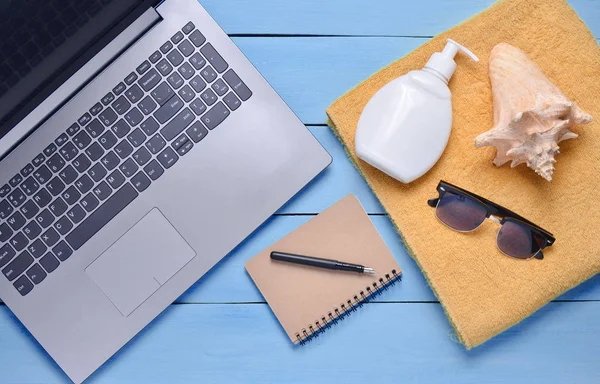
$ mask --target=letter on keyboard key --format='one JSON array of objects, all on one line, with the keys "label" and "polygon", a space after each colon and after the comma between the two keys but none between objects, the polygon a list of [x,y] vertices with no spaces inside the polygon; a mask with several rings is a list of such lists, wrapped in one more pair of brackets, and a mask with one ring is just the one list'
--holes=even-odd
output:
[{"label": "letter on keyboard key", "polygon": [[222,76],[225,80],[234,91],[238,95],[242,101],[246,101],[251,97],[252,93],[246,85],[232,69],[230,69]]},{"label": "letter on keyboard key", "polygon": [[111,125],[116,121],[118,117],[114,110],[110,107],[107,107],[98,117],[103,124],[107,127]]},{"label": "letter on keyboard key", "polygon": [[228,68],[228,65],[218,52],[214,48],[210,43],[205,44],[200,50],[203,55],[213,66],[217,72],[222,73]]},{"label": "letter on keyboard key", "polygon": [[52,250],[54,254],[60,261],[64,261],[68,259],[72,254],[73,252],[71,248],[63,241],[61,241]]},{"label": "letter on keyboard key", "polygon": [[112,190],[108,184],[104,181],[103,181],[94,188],[93,192],[98,199],[102,201],[107,199],[110,195],[112,191]]},{"label": "letter on keyboard key", "polygon": [[22,275],[13,285],[21,295],[21,296],[25,296],[29,293],[31,292],[34,287],[34,286],[31,282],[27,277],[28,276]]},{"label": "letter on keyboard key", "polygon": [[4,220],[5,219],[7,218],[10,213],[12,213],[13,209],[13,208],[6,200],[2,200],[1,202],[0,200],[0,219]]},{"label": "letter on keyboard key", "polygon": [[65,216],[62,216],[54,225],[55,229],[62,235],[65,235],[72,229],[73,225],[69,219]]},{"label": "letter on keyboard key", "polygon": [[160,131],[166,140],[169,141],[176,137],[179,134],[193,122],[195,118],[195,116],[188,107],[183,110],[183,111]]},{"label": "letter on keyboard key", "polygon": [[67,214],[67,215],[72,222],[76,224],[80,222],[84,218],[86,214],[84,210],[82,209],[80,205],[75,205]]},{"label": "letter on keyboard key", "polygon": [[155,112],[153,116],[157,119],[160,124],[164,123],[170,119],[182,108],[184,104],[182,100],[176,94],[165,104]]},{"label": "letter on keyboard key", "polygon": [[39,210],[38,206],[32,201],[34,200],[29,200],[21,207],[21,211],[23,214],[27,219],[31,219]]},{"label": "letter on keyboard key", "polygon": [[15,189],[13,192],[8,195],[8,200],[12,205],[14,207],[18,207],[25,202],[26,197],[24,193],[19,189]]},{"label": "letter on keyboard key", "polygon": [[47,248],[41,240],[42,239],[37,239],[31,244],[27,247],[27,248],[31,255],[35,257],[35,258],[39,258],[44,255],[44,254],[47,249]]},{"label": "letter on keyboard key", "polygon": [[131,129],[130,127],[125,120],[121,119],[112,127],[112,131],[116,134],[117,137],[121,138],[125,136],[130,130]]},{"label": "letter on keyboard key", "polygon": [[[11,235],[12,237],[13,232],[9,226],[5,223],[1,223],[0,226],[0,243],[6,242],[10,237]],[[1,260],[1,256],[0,254],[0,258]]]},{"label": "letter on keyboard key", "polygon": [[222,102],[219,102],[205,114],[201,118],[202,122],[206,125],[206,127],[212,130],[225,120],[226,117],[229,116],[230,112],[227,108]]},{"label": "letter on keyboard key", "polygon": [[90,124],[86,126],[86,131],[94,138],[99,136],[104,130],[104,126],[100,123],[98,119],[94,119]]},{"label": "letter on keyboard key", "polygon": [[34,261],[33,257],[29,253],[28,251],[24,251],[5,267],[2,271],[5,276],[9,281],[13,281],[29,267]]},{"label": "letter on keyboard key", "polygon": [[26,222],[26,220],[21,213],[17,211],[7,220],[8,224],[10,224],[11,228],[15,231],[19,230]]},{"label": "letter on keyboard key", "polygon": [[138,193],[130,183],[127,183],[113,195],[101,206],[77,227],[66,237],[66,241],[70,244],[73,249],[77,250],[119,213],[138,196]]}]

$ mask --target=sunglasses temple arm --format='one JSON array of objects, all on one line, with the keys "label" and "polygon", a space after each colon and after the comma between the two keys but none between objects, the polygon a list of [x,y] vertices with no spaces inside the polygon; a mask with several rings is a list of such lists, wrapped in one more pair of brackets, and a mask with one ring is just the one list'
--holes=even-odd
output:
[{"label": "sunglasses temple arm", "polygon": [[439,201],[439,198],[433,198],[435,199],[431,199],[427,201],[428,205],[431,207],[436,207]]}]

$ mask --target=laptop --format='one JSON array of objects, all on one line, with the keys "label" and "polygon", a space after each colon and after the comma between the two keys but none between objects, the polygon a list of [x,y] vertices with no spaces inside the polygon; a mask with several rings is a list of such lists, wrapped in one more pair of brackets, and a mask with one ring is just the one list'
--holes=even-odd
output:
[{"label": "laptop", "polygon": [[331,157],[196,0],[4,0],[0,6],[0,156],[0,297],[73,382],[82,382],[329,164]]}]

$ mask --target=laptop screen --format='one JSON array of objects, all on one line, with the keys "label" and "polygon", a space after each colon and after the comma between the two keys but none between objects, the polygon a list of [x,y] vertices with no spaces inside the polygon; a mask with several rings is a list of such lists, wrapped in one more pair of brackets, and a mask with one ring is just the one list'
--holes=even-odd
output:
[{"label": "laptop screen", "polygon": [[[114,27],[121,23],[144,3],[149,3],[143,0],[0,0],[0,139],[23,118],[58,87],[90,58],[89,51],[91,46],[98,45],[103,36],[113,32]],[[87,53],[87,59],[83,60]]]}]

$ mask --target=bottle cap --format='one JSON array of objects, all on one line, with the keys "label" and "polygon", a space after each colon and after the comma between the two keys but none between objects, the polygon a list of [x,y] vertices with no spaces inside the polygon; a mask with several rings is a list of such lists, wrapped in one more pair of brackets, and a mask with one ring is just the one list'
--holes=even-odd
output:
[{"label": "bottle cap", "polygon": [[475,61],[479,61],[478,57],[465,47],[450,39],[447,39],[447,43],[442,52],[437,52],[433,54],[425,66],[425,68],[430,68],[441,74],[447,81],[449,81],[456,69],[456,64],[454,60],[455,55],[460,51],[470,57]]}]

